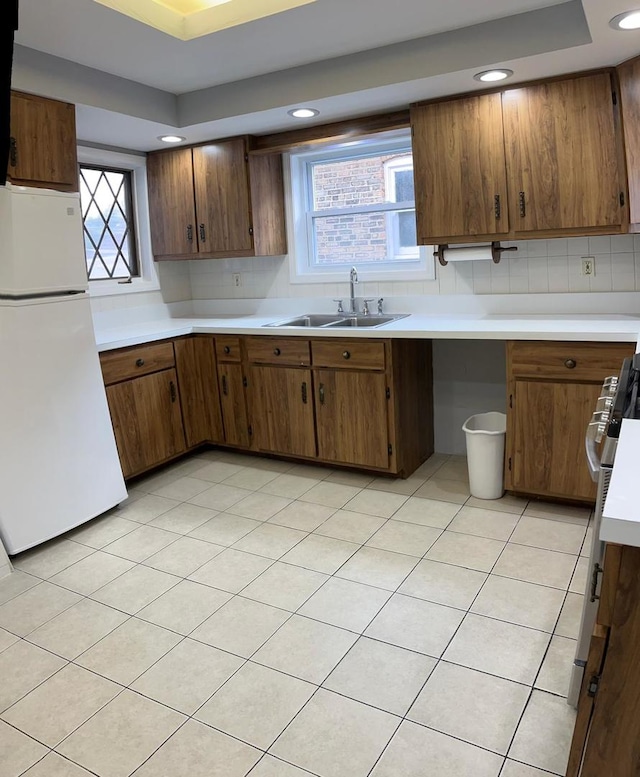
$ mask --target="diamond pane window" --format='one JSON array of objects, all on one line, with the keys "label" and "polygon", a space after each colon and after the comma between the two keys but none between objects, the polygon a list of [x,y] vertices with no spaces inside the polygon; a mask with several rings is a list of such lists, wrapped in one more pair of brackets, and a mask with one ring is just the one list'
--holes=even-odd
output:
[{"label": "diamond pane window", "polygon": [[84,227],[85,256],[89,280],[125,279],[140,276],[137,257],[133,207],[131,171],[84,165],[80,166],[80,194]]}]

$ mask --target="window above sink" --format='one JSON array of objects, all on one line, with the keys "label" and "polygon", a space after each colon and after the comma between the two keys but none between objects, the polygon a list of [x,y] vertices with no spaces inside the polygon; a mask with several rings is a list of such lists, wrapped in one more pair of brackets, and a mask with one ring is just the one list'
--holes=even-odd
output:
[{"label": "window above sink", "polygon": [[330,145],[311,151],[290,154],[287,169],[287,190],[291,283],[342,282],[347,268],[356,263],[362,281],[426,280],[435,278],[433,248],[416,245],[415,206],[413,180],[413,163],[410,133],[404,130]]}]

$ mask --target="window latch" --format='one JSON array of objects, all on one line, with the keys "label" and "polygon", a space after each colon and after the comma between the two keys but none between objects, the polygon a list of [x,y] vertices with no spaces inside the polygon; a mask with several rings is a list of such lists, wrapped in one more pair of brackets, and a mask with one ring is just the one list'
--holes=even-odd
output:
[{"label": "window latch", "polygon": [[127,284],[131,284],[132,282],[132,278],[130,275],[127,279],[123,279],[118,281],[119,286],[120,285]]}]

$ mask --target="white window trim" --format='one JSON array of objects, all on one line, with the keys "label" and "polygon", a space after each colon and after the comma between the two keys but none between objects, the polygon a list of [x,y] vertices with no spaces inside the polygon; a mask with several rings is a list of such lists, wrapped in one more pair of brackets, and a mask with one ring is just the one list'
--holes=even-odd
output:
[{"label": "white window trim", "polygon": [[161,288],[152,255],[147,184],[146,157],[102,149],[78,146],[78,162],[82,164],[119,168],[132,171],[132,196],[134,207],[134,222],[137,244],[137,254],[140,272],[140,277],[132,278],[131,283],[123,283],[117,280],[107,280],[89,281],[89,295],[97,297],[157,291]]},{"label": "white window trim", "polygon": [[[345,159],[357,155],[351,151],[352,142],[345,144],[333,144],[319,151],[286,154],[284,160],[284,175],[287,231],[288,235],[290,284],[337,283],[345,280],[346,265],[337,269],[313,268],[309,260],[312,250],[313,231],[307,226],[310,218],[309,190],[306,181],[307,167],[310,162],[336,158],[336,151],[343,146]],[[421,265],[417,267],[414,259],[404,264],[397,260],[382,267],[372,268],[365,263],[356,263],[361,282],[374,282],[432,280],[436,277],[432,246],[420,246],[418,250]],[[399,133],[390,133],[383,139],[379,138],[356,141],[362,148],[362,152],[368,154],[398,149],[398,140],[404,140],[410,148],[410,137],[407,132]],[[383,203],[372,206],[360,206],[358,212],[402,209],[403,203]],[[322,210],[323,215],[332,215],[332,210]],[[299,205],[306,201],[305,210]]]}]

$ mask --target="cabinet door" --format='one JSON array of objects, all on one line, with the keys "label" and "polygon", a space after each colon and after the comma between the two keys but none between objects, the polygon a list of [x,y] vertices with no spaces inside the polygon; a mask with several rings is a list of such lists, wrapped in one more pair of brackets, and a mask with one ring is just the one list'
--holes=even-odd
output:
[{"label": "cabinet door", "polygon": [[259,450],[310,457],[316,457],[315,427],[314,420],[311,370],[280,367],[252,366],[250,371],[249,384],[254,442]]},{"label": "cabinet door", "polygon": [[510,438],[513,449],[507,453],[511,460],[511,487],[516,491],[594,501],[597,489],[591,479],[584,454],[584,436],[601,390],[601,384],[524,380],[516,380],[510,419],[512,426]]},{"label": "cabinet door", "polygon": [[245,144],[242,138],[193,148],[193,158],[199,245],[200,253],[215,253],[236,252],[249,253],[253,250],[248,177]]},{"label": "cabinet door", "polygon": [[249,447],[249,437],[244,384],[241,364],[224,363],[218,365],[218,379],[224,430],[224,439],[227,444],[243,447]]},{"label": "cabinet door", "polygon": [[501,98],[499,94],[488,94],[416,107],[411,110],[411,116],[418,239],[420,243],[439,242],[454,242],[455,238],[491,236],[509,233],[509,221]]},{"label": "cabinet door", "polygon": [[75,115],[75,105],[25,94],[12,92],[11,99],[11,133],[13,147],[8,170],[11,180],[43,185],[47,184],[54,188],[70,191],[78,191]]},{"label": "cabinet door", "polygon": [[621,184],[618,166],[618,152],[611,79],[607,73],[559,81],[506,91],[503,95],[503,108],[510,192],[510,211],[512,225],[517,233],[588,229],[621,227],[624,211],[620,201]]},{"label": "cabinet door", "polygon": [[640,668],[640,548],[625,546],[622,550],[622,557],[616,593],[613,621],[594,704],[593,714],[580,777],[629,777],[637,775],[640,759]]},{"label": "cabinet door", "polygon": [[192,447],[203,442],[222,442],[224,438],[220,405],[214,344],[214,338],[205,336],[198,336],[174,342],[177,371],[180,388],[182,410],[187,446]]},{"label": "cabinet door", "polygon": [[315,376],[315,385],[318,449],[318,455],[320,459],[385,469],[389,467],[388,401],[386,394],[386,377],[383,373],[363,372],[352,372],[344,370],[317,370]]},{"label": "cabinet door", "polygon": [[170,369],[108,386],[106,391],[117,445],[124,476],[128,477],[137,474],[165,461],[185,450],[185,441],[180,406],[176,370]]},{"label": "cabinet door", "polygon": [[195,202],[194,198],[192,150],[189,148],[151,154],[147,157],[147,172],[150,220],[153,252],[155,257],[187,256],[198,252],[196,232]]},{"label": "cabinet door", "polygon": [[631,231],[637,232],[640,224],[640,134],[638,130],[640,123],[640,58],[637,57],[620,65],[617,70],[620,84],[621,105],[624,123],[624,146],[628,178],[630,221],[635,226]]}]

